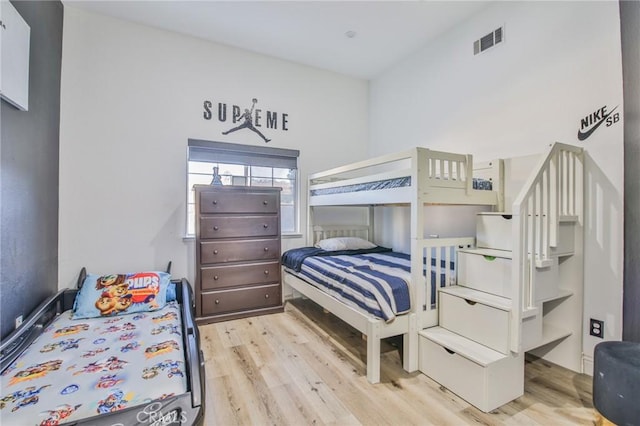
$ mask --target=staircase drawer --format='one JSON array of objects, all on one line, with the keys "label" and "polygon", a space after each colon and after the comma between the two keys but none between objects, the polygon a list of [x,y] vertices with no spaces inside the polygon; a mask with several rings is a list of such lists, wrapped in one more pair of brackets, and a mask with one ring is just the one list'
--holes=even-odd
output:
[{"label": "staircase drawer", "polygon": [[[508,251],[512,251],[512,216],[493,213],[479,213],[476,217],[476,244],[478,248],[488,248]],[[574,254],[575,222],[571,221],[559,222],[559,233],[556,247],[551,247],[552,254],[561,256]]]},{"label": "staircase drawer", "polygon": [[488,412],[522,395],[524,390],[524,364],[521,357],[517,358],[510,355],[506,355],[497,360],[486,365],[479,364],[464,356],[464,353],[455,351],[420,334],[419,345],[419,370],[425,374],[482,411]]},{"label": "staircase drawer", "polygon": [[489,248],[510,251],[512,250],[512,215],[490,214],[478,214],[476,217],[476,231],[477,247],[482,248]]},{"label": "staircase drawer", "polygon": [[509,312],[477,302],[440,292],[439,321],[440,326],[467,338],[504,354],[509,354]]},{"label": "staircase drawer", "polygon": [[503,297],[511,298],[511,259],[472,253],[462,252],[458,252],[458,284]]}]

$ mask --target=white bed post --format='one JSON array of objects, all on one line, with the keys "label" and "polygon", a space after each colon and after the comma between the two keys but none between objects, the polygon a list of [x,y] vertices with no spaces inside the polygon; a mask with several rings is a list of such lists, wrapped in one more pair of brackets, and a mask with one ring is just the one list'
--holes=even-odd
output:
[{"label": "white bed post", "polygon": [[471,154],[467,154],[465,163],[466,165],[465,175],[466,189],[466,194],[470,194],[473,189],[473,157]]},{"label": "white bed post", "polygon": [[404,361],[404,369],[410,373],[418,369],[418,331],[422,329],[422,311],[426,300],[422,260],[423,256],[424,222],[424,196],[421,186],[421,182],[426,182],[425,173],[429,173],[428,166],[425,161],[427,150],[423,148],[414,148],[412,155],[412,166],[411,175],[413,195],[411,205],[411,295],[412,315],[409,319],[409,332],[404,335],[403,347]]},{"label": "white bed post", "polygon": [[380,341],[381,337],[380,322],[376,320],[370,319],[367,323],[367,342],[366,365],[366,372],[368,381],[373,384],[380,382],[380,350],[381,346]]}]

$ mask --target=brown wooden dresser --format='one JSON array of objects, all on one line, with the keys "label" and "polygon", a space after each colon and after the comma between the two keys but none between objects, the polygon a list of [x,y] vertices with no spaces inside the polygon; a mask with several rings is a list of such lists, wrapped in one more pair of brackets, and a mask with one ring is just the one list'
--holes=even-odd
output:
[{"label": "brown wooden dresser", "polygon": [[199,324],[283,311],[280,258],[281,245],[280,236],[280,188],[260,187],[195,185],[196,219],[196,319]]}]

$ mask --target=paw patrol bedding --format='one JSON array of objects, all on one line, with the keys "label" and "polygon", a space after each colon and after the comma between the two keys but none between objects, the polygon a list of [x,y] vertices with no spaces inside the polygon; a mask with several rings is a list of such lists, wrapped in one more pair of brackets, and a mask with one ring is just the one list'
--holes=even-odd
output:
[{"label": "paw patrol bedding", "polygon": [[176,302],[170,302],[162,309],[151,312],[141,312],[104,318],[72,319],[72,310],[65,312],[55,319],[19,358],[2,374],[0,392],[0,422],[3,426],[16,425],[54,425],[112,412],[152,401],[182,394],[187,391],[180,308]]},{"label": "paw patrol bedding", "polygon": [[164,272],[152,271],[134,273],[102,275],[88,274],[84,280],[83,284],[75,300],[73,318],[77,319],[112,316],[137,312],[143,312],[154,311],[164,307],[168,288],[170,284],[170,275]]}]

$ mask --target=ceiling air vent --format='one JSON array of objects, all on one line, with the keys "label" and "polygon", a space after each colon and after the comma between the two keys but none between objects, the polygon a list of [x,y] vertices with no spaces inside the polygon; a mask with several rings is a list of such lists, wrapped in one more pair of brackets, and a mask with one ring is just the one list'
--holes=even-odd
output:
[{"label": "ceiling air vent", "polygon": [[475,41],[473,45],[474,55],[476,55],[486,50],[503,41],[503,27],[501,27]]}]

